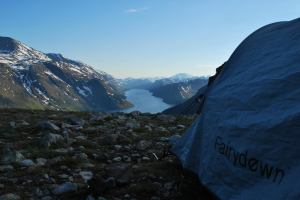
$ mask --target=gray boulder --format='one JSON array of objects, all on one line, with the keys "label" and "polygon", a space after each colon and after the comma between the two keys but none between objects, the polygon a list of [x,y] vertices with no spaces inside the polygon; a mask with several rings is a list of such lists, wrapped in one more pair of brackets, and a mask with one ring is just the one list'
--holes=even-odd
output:
[{"label": "gray boulder", "polygon": [[40,146],[43,147],[47,148],[51,146],[53,144],[55,144],[59,142],[63,142],[64,140],[63,136],[62,136],[58,134],[48,133],[44,135],[41,139],[39,143]]},{"label": "gray boulder", "polygon": [[77,191],[78,187],[78,185],[74,183],[73,183],[68,182],[64,183],[60,185],[59,185],[55,188],[54,189],[52,192],[54,193],[52,194],[59,195],[69,192],[76,191]]}]

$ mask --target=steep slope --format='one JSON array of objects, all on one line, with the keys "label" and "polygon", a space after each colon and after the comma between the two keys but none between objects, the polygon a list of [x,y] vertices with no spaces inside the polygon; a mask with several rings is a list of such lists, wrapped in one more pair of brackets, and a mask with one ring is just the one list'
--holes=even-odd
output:
[{"label": "steep slope", "polygon": [[199,78],[182,82],[173,83],[162,85],[157,86],[157,85],[153,88],[150,89],[154,96],[162,98],[166,103],[176,105],[182,103],[186,100],[192,97],[199,89],[200,88],[207,84],[207,80],[208,79],[200,77],[202,78]]},{"label": "steep slope", "polygon": [[0,90],[1,107],[35,108],[42,109],[75,110],[105,111],[114,109],[125,108],[131,106],[124,95],[114,83],[114,79],[109,75],[103,72],[98,72],[86,64],[68,59],[59,54],[45,54],[29,47],[11,38],[4,37],[0,37],[0,57],[1,77],[0,83],[2,87]]},{"label": "steep slope", "polygon": [[185,101],[184,102],[172,107],[167,109],[162,112],[163,114],[180,115],[189,115],[196,114],[199,109],[200,104],[199,103],[197,100],[198,97],[202,94],[203,94],[207,87],[208,86],[203,86],[203,87],[199,89],[197,93],[192,97]]}]

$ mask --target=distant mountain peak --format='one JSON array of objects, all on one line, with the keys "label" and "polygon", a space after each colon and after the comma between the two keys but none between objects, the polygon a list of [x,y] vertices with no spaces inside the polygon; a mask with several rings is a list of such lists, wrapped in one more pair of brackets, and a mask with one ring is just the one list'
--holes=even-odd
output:
[{"label": "distant mountain peak", "polygon": [[21,43],[17,41],[12,38],[8,37],[1,37],[0,35],[0,53],[10,53],[16,50],[18,45]]},{"label": "distant mountain peak", "polygon": [[46,55],[52,59],[53,60],[57,60],[61,61],[65,59],[65,58],[62,54],[58,53],[47,53]]},{"label": "distant mountain peak", "polygon": [[49,59],[45,54],[30,47],[22,43],[21,42],[9,37],[0,37],[0,63],[13,64],[18,64],[22,62],[27,62],[36,63],[42,61],[50,61],[50,57]]}]

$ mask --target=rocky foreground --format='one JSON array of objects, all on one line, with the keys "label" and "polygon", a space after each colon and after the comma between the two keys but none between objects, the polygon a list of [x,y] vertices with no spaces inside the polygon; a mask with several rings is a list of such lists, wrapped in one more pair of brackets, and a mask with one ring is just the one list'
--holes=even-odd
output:
[{"label": "rocky foreground", "polygon": [[128,114],[120,113],[81,113],[46,111],[1,110],[0,121],[0,148],[2,149],[0,167],[0,200],[30,199],[53,200],[51,199],[98,200],[113,199],[138,200],[149,199],[153,200],[168,199],[214,199],[200,184],[196,176],[182,169],[178,160],[169,151],[168,137],[172,135],[181,135],[195,118],[191,116],[174,116],[143,114],[138,112]]}]

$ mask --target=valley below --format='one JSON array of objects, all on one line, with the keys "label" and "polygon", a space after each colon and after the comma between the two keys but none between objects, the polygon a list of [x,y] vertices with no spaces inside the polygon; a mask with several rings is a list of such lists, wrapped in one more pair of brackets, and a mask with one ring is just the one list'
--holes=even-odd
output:
[{"label": "valley below", "polygon": [[130,101],[133,105],[134,106],[128,109],[122,110],[122,112],[126,112],[126,113],[134,111],[138,111],[146,113],[158,113],[163,111],[173,106],[164,102],[163,99],[153,96],[153,95],[150,91],[143,89],[132,89],[125,92],[125,96],[126,96],[128,101]]}]

